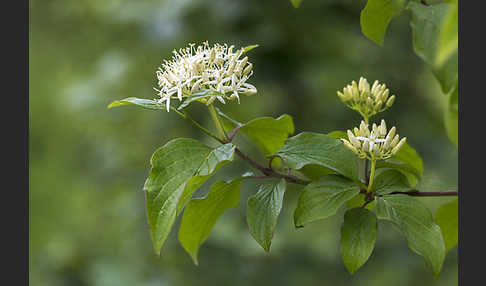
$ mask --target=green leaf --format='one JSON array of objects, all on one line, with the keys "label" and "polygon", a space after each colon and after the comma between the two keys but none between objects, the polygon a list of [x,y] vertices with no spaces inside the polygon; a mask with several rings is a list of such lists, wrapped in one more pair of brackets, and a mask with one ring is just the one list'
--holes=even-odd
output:
[{"label": "green leaf", "polygon": [[219,108],[215,107],[216,110],[218,114],[222,120],[223,127],[228,131],[229,130],[231,130],[238,126],[242,126],[244,124],[237,121],[221,111]]},{"label": "green leaf", "polygon": [[446,252],[450,250],[457,245],[458,239],[458,199],[457,199],[445,204],[438,208],[435,214],[435,221],[437,225],[441,228],[442,233],[445,243]]},{"label": "green leaf", "polygon": [[402,173],[397,170],[387,169],[380,173],[375,177],[374,182],[372,188],[375,193],[379,195],[388,194],[397,191],[404,192],[408,191],[413,190],[409,185],[407,178]]},{"label": "green leaf", "polygon": [[423,171],[423,163],[421,158],[415,150],[409,145],[406,142],[397,153],[392,158],[382,161],[378,161],[376,165],[376,169],[383,168],[392,168],[397,169],[405,175],[409,181],[410,186],[415,186],[417,182],[421,179]]},{"label": "green leaf", "polygon": [[[159,254],[164,243],[177,216],[183,208],[185,204],[196,190],[206,180],[211,176],[222,163],[233,160],[234,154],[227,149],[235,151],[233,144],[225,144],[213,150],[197,140],[185,138],[179,138],[170,141],[166,144],[154,152],[151,159],[151,164],[152,168],[144,186],[148,220],[155,252]],[[221,157],[221,153],[227,154]]]},{"label": "green leaf", "polygon": [[202,90],[204,91],[197,92],[192,94],[188,97],[182,102],[177,109],[180,110],[181,110],[188,106],[193,102],[196,101],[201,101],[199,100],[204,99],[217,95],[222,95],[222,94],[212,90]]},{"label": "green leaf", "polygon": [[228,183],[224,182],[218,182],[212,185],[207,197],[190,200],[185,209],[178,235],[179,240],[184,249],[189,253],[196,265],[198,265],[198,252],[199,248],[208,237],[217,220],[227,209],[234,208],[238,206],[240,198],[240,192],[242,184],[242,179],[240,178]]},{"label": "green leaf", "polygon": [[341,253],[344,264],[349,272],[353,274],[367,261],[373,251],[378,227],[376,215],[372,212],[364,208],[359,207],[347,210],[344,216],[344,221],[341,230]]},{"label": "green leaf", "polygon": [[394,195],[387,195],[377,198],[377,207],[376,209],[378,218],[390,221],[401,230],[407,241],[409,248],[416,253],[424,257],[427,265],[432,269],[435,279],[439,275],[445,256],[445,246],[440,227],[435,223],[429,210],[416,199],[407,195],[396,194]]},{"label": "green leaf", "polygon": [[224,114],[223,119],[224,119],[225,127],[232,129],[240,125],[238,132],[241,132],[248,136],[262,151],[266,155],[272,155],[282,147],[289,135],[293,134],[294,128],[292,117],[286,114],[282,115],[276,119],[269,117],[262,117],[254,119],[244,124],[238,122],[230,118]]},{"label": "green leaf", "polygon": [[258,46],[260,45],[257,44],[253,45],[247,46],[242,49],[242,54],[244,54],[250,51],[255,48],[260,47]]},{"label": "green leaf", "polygon": [[367,4],[361,13],[360,20],[362,33],[370,39],[379,45],[383,45],[384,38],[386,31],[388,25],[392,18],[398,14],[402,12],[404,5],[405,0],[368,0]]},{"label": "green leaf", "polygon": [[114,101],[106,108],[109,108],[126,105],[135,105],[146,109],[157,110],[165,110],[166,108],[166,104],[162,103],[158,103],[157,101],[153,100],[143,99],[134,97],[130,97],[118,101]]},{"label": "green leaf", "polygon": [[327,134],[327,135],[336,139],[348,139],[348,137],[346,133],[347,132],[336,130],[338,131],[333,131]]},{"label": "green leaf", "polygon": [[306,224],[332,216],[349,200],[359,194],[360,190],[356,183],[346,178],[336,175],[329,175],[321,177],[318,181],[313,181],[304,188],[299,198],[297,207],[294,213],[294,223],[296,227],[302,227]]},{"label": "green leaf", "polygon": [[305,165],[302,169],[298,170],[308,178],[312,180],[316,180],[323,176],[331,174],[336,174],[336,172],[328,168],[315,164],[307,164],[309,165]]},{"label": "green leaf", "polygon": [[290,1],[294,8],[298,8],[302,2],[304,0],[290,0]]},{"label": "green leaf", "polygon": [[447,108],[444,114],[444,121],[447,134],[450,140],[454,143],[457,148],[458,144],[458,87],[456,86],[452,93],[449,96],[448,105],[447,103]]},{"label": "green leaf", "polygon": [[427,63],[440,83],[443,93],[447,94],[457,85],[458,73],[458,55],[457,51],[458,37],[457,18],[458,20],[457,2],[451,1],[448,3],[439,3],[426,6],[416,2],[410,1],[407,7],[412,13],[411,25],[413,34],[413,45],[415,53],[423,60]]},{"label": "green leaf", "polygon": [[286,183],[284,179],[270,183],[266,183],[260,186],[259,191],[248,199],[247,210],[247,221],[251,234],[258,243],[268,252],[270,251],[271,242],[273,235],[282,206],[284,194],[286,187]]},{"label": "green leaf", "polygon": [[[346,207],[349,209],[357,207],[361,207],[364,205],[365,201],[365,194],[359,193],[361,194],[359,194],[346,202]],[[373,208],[375,201],[373,200],[364,207],[369,210],[370,210]]]},{"label": "green leaf", "polygon": [[308,132],[304,132],[289,138],[286,143],[276,154],[281,157],[290,168],[296,169],[300,169],[306,165],[311,164],[316,164],[330,169],[344,176],[358,181],[358,159],[353,152],[347,149],[340,140],[333,138],[328,135]]},{"label": "green leaf", "polygon": [[250,121],[242,126],[239,130],[244,133],[254,142],[255,142],[265,155],[269,155],[273,154],[281,148],[285,144],[285,140],[294,132],[294,127],[292,117],[286,114],[285,114],[276,119],[269,117],[261,117]]}]

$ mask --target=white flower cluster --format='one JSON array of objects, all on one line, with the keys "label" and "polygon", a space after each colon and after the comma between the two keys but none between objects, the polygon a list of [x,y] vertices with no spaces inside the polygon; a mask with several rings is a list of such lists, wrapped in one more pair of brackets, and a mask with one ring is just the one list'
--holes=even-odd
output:
[{"label": "white flower cluster", "polygon": [[195,93],[208,91],[205,96],[201,96],[198,100],[209,105],[216,99],[225,104],[225,99],[232,100],[237,99],[239,103],[239,94],[250,95],[254,94],[258,91],[254,86],[246,82],[252,74],[252,64],[248,61],[248,57],[240,58],[245,51],[244,48],[234,51],[234,46],[216,44],[211,48],[208,42],[204,42],[201,46],[195,47],[195,44],[189,44],[189,46],[178,51],[173,51],[174,55],[170,61],[165,60],[161,67],[156,72],[159,88],[154,88],[160,97],[157,102],[161,103],[166,102],[168,112],[170,109],[170,100],[175,97],[180,101],[189,96]]},{"label": "white flower cluster", "polygon": [[365,78],[361,77],[358,84],[354,81],[352,81],[351,85],[347,85],[343,90],[343,92],[338,91],[337,94],[343,103],[350,108],[359,112],[366,120],[377,113],[384,111],[393,105],[395,99],[395,95],[389,96],[390,93],[385,84],[380,84],[376,79],[371,88],[368,82]]},{"label": "white flower cluster", "polygon": [[386,122],[382,120],[379,126],[373,123],[371,133],[367,124],[362,120],[359,128],[355,127],[352,131],[348,129],[347,133],[349,141],[345,139],[341,139],[345,146],[355,153],[358,157],[363,158],[382,160],[387,159],[395,155],[406,142],[406,136],[399,141],[399,136],[396,132],[396,128],[393,127],[387,132]]}]

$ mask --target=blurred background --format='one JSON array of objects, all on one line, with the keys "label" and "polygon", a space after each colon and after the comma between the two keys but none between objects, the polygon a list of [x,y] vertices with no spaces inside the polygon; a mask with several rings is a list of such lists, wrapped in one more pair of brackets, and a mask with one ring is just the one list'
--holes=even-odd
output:
[{"label": "blurred background", "polygon": [[[457,150],[447,138],[442,119],[445,100],[434,77],[413,51],[407,12],[391,22],[382,48],[361,35],[359,17],[366,0],[308,0],[295,10],[288,0],[271,1],[251,0],[150,0],[146,1],[110,0],[30,0],[29,82],[30,100],[29,162],[30,166],[30,238],[29,277],[32,285],[296,285],[442,285],[457,285],[457,247],[449,252],[439,278],[434,280],[421,257],[410,251],[400,233],[388,223],[380,222],[375,250],[367,263],[353,276],[348,274],[341,260],[339,243],[342,214],[298,230],[293,227],[292,216],[298,194],[289,186],[269,255],[249,235],[245,216],[246,198],[257,191],[257,182],[247,181],[243,186],[240,206],[225,213],[199,251],[200,266],[196,267],[177,241],[178,221],[158,258],[154,253],[146,218],[143,185],[149,170],[149,158],[156,149],[176,137],[191,137],[215,145],[197,130],[173,113],[146,110],[133,107],[105,108],[111,101],[127,97],[155,98],[156,72],[163,59],[168,59],[173,49],[204,41],[233,44],[237,47],[258,44],[248,55],[254,66],[254,76],[248,81],[258,88],[258,94],[221,107],[225,113],[242,122],[261,116],[277,116],[286,113],[294,118],[296,132],[309,131],[325,133],[350,128],[358,124],[361,117],[340,103],[335,92],[363,75],[372,83],[376,79],[385,82],[397,99],[394,106],[382,114],[390,127],[394,125],[424,159],[424,177],[419,189],[426,191],[457,189],[458,173]],[[203,196],[214,181],[232,178],[253,169],[238,158],[206,183],[196,195]],[[213,128],[206,108],[201,104],[193,104],[189,109],[190,114],[204,125]],[[420,198],[433,212],[450,198]],[[242,136],[235,140],[246,151],[258,158],[258,149]]]}]

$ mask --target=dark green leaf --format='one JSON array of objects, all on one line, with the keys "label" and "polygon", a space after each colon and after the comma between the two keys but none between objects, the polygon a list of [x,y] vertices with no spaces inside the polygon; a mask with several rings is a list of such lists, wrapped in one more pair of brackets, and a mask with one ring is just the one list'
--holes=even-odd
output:
[{"label": "dark green leaf", "polygon": [[458,41],[457,14],[457,4],[452,1],[449,3],[439,3],[426,6],[416,2],[410,1],[407,7],[412,13],[411,25],[413,34],[413,45],[416,54],[428,64],[439,81],[442,88],[443,93],[447,94],[457,85],[458,71],[458,62],[457,45]]},{"label": "dark green leaf", "polygon": [[294,169],[300,169],[306,165],[311,164],[316,164],[330,169],[342,175],[354,180],[358,180],[358,159],[352,151],[348,150],[340,140],[333,138],[328,135],[308,132],[304,132],[289,138],[286,143],[276,154],[281,157],[288,166]]},{"label": "dark green leaf", "polygon": [[373,192],[380,195],[386,194],[397,191],[404,192],[412,190],[406,177],[402,173],[397,170],[391,169],[387,169],[378,174],[375,178],[372,188]]},{"label": "dark green leaf", "polygon": [[364,208],[359,207],[347,210],[344,216],[344,221],[341,230],[341,251],[344,264],[349,272],[353,274],[367,261],[373,250],[376,238],[377,228],[378,227],[376,215],[372,212]]},{"label": "dark green leaf", "polygon": [[441,228],[442,234],[445,242],[446,252],[453,248],[457,244],[458,240],[458,199],[456,199],[439,207],[435,214],[435,221],[437,225]]},{"label": "dark green leaf", "polygon": [[286,183],[284,179],[270,183],[266,183],[260,186],[259,191],[248,199],[247,210],[247,222],[251,233],[255,240],[268,252],[269,252],[273,235],[282,206],[283,199],[286,187]]},{"label": "dark green leaf", "polygon": [[[232,144],[226,144],[219,147],[214,150],[195,139],[179,138],[170,141],[162,147],[155,151],[151,159],[151,164],[152,168],[144,186],[146,197],[147,214],[152,238],[155,251],[158,255],[168,235],[175,219],[194,192],[202,183],[210,177],[221,163],[232,160],[234,154],[226,151],[232,148]],[[223,149],[226,156],[220,156]]]},{"label": "dark green leaf", "polygon": [[377,212],[378,218],[390,221],[401,230],[407,241],[410,249],[416,253],[424,257],[426,263],[432,270],[436,278],[439,274],[445,257],[445,246],[440,227],[435,223],[429,210],[416,199],[407,195],[396,194],[392,195],[387,195],[377,198]]},{"label": "dark green leaf", "polygon": [[337,175],[328,175],[322,177],[318,180],[310,183],[304,188],[299,198],[297,207],[294,213],[294,223],[296,227],[300,227],[317,220],[324,219],[333,215],[349,200],[356,196],[361,191],[355,182]]},{"label": "dark green leaf", "polygon": [[158,103],[157,101],[153,100],[143,99],[134,97],[130,97],[118,101],[114,101],[106,108],[109,108],[126,105],[134,105],[139,106],[146,109],[157,110],[165,110],[166,108],[166,104],[164,103]]},{"label": "dark green leaf", "polygon": [[383,45],[384,38],[386,31],[388,25],[392,18],[398,14],[403,10],[405,0],[368,0],[367,4],[361,13],[360,20],[362,33],[370,39],[380,45]]},{"label": "dark green leaf", "polygon": [[312,180],[316,180],[325,175],[334,174],[336,174],[336,172],[328,168],[315,164],[307,164],[309,165],[305,165],[302,169],[298,170],[308,178]]},{"label": "dark green leaf", "polygon": [[196,265],[198,265],[198,252],[199,248],[208,237],[217,220],[227,209],[234,208],[238,206],[240,198],[240,191],[242,184],[242,179],[240,178],[228,183],[224,182],[218,182],[212,185],[208,195],[204,198],[190,200],[185,209],[178,235],[179,240],[184,249],[189,253]]}]

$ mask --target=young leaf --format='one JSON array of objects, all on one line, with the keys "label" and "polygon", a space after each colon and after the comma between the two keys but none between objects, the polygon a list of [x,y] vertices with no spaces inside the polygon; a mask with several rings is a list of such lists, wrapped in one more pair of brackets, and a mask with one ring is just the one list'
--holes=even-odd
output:
[{"label": "young leaf", "polygon": [[344,221],[341,230],[341,253],[344,264],[349,272],[353,274],[367,261],[373,250],[376,238],[377,228],[378,227],[376,215],[372,212],[364,208],[358,207],[347,210],[344,216]]},{"label": "young leaf", "polygon": [[384,38],[386,31],[388,25],[392,18],[398,14],[402,12],[404,5],[405,0],[368,0],[368,1],[365,7],[362,11],[360,17],[361,29],[363,34],[367,37],[372,40],[379,45],[383,45]]},{"label": "young leaf", "polygon": [[405,175],[409,181],[409,184],[413,187],[421,178],[423,170],[423,165],[421,157],[418,154],[411,146],[405,143],[398,152],[392,158],[382,161],[378,161],[376,165],[376,169],[383,168],[388,168],[397,169]]},{"label": "young leaf", "polygon": [[386,195],[377,198],[377,205],[376,209],[378,218],[390,221],[401,230],[407,241],[409,248],[416,253],[424,257],[427,265],[432,269],[435,279],[439,275],[445,256],[445,246],[443,237],[439,226],[435,224],[432,216],[429,210],[416,199],[407,195],[396,194],[394,195]]},{"label": "young leaf", "polygon": [[298,8],[303,0],[290,0],[290,1],[294,8]]},{"label": "young leaf", "polygon": [[294,130],[294,124],[291,116],[284,114],[276,119],[269,117],[262,117],[254,119],[244,124],[239,123],[228,117],[223,117],[226,125],[233,128],[240,126],[238,132],[241,132],[248,136],[262,151],[266,155],[272,155],[282,147],[289,135],[293,134]]},{"label": "young leaf", "polygon": [[227,209],[234,208],[238,206],[240,198],[240,191],[242,184],[242,179],[240,178],[228,183],[220,181],[212,185],[208,195],[204,198],[190,200],[185,209],[178,235],[179,240],[184,249],[188,252],[197,266],[198,264],[198,252],[199,248],[208,237],[217,220]]},{"label": "young leaf", "polygon": [[416,54],[429,65],[439,82],[441,86],[443,93],[448,94],[457,84],[458,74],[457,31],[457,2],[451,1],[448,3],[439,3],[426,6],[414,1],[410,1],[407,7],[412,13],[411,25],[413,34],[413,46]]},{"label": "young leaf", "polygon": [[258,46],[260,45],[257,44],[253,45],[247,46],[242,49],[242,54],[244,54],[250,51],[255,48],[260,47]]},{"label": "young leaf", "polygon": [[407,178],[400,172],[396,170],[388,169],[378,174],[375,179],[372,188],[374,192],[379,195],[388,194],[395,191],[399,191],[403,192],[412,190],[413,188],[410,187]]},{"label": "young leaf", "polygon": [[308,164],[316,164],[330,169],[344,176],[358,181],[358,160],[354,153],[346,148],[341,141],[324,134],[304,132],[289,138],[286,143],[276,154],[281,157],[288,166],[294,169],[300,169]]},{"label": "young leaf", "polygon": [[192,94],[183,101],[182,104],[179,105],[177,109],[180,110],[184,109],[186,107],[192,103],[192,102],[211,97],[212,96],[219,95],[221,94],[217,92],[212,90],[205,90],[195,93]]},{"label": "young leaf", "polygon": [[266,183],[260,186],[259,191],[248,199],[247,208],[247,222],[251,233],[255,240],[268,252],[270,251],[271,242],[273,235],[282,206],[283,199],[286,186],[286,181],[283,179],[270,183]]},{"label": "young leaf", "polygon": [[265,155],[269,155],[273,154],[281,148],[285,144],[285,140],[294,132],[294,127],[292,117],[286,114],[285,114],[276,119],[269,117],[263,117],[252,120],[242,126],[239,130],[244,133],[254,142],[258,145]]},{"label": "young leaf", "polygon": [[435,214],[435,221],[437,225],[441,228],[442,233],[445,242],[446,252],[450,250],[457,244],[458,240],[458,199],[457,199],[445,204],[438,208]]},{"label": "young leaf", "polygon": [[328,175],[322,177],[318,180],[310,183],[304,188],[299,198],[297,207],[294,213],[294,223],[296,227],[302,227],[307,224],[317,220],[324,219],[333,215],[349,200],[359,194],[360,190],[356,183],[346,178],[336,175]]},{"label": "young leaf", "polygon": [[109,108],[126,105],[135,105],[146,109],[157,110],[165,110],[166,108],[166,104],[162,103],[160,103],[154,100],[144,99],[134,97],[130,97],[118,101],[114,101],[106,108]]},{"label": "young leaf", "polygon": [[[226,152],[227,156],[216,156],[215,153],[220,153],[220,148],[227,149],[229,145],[225,144],[213,150],[197,140],[185,138],[179,138],[170,141],[166,144],[154,152],[151,159],[151,164],[152,168],[144,186],[148,220],[155,251],[158,255],[177,216],[196,189],[210,177],[221,163],[232,160],[234,155],[230,152]],[[204,171],[201,171],[202,166],[208,165],[214,166],[210,168],[204,167]],[[219,159],[218,163],[213,162],[210,164],[206,162]],[[199,171],[200,176],[197,176]]]}]

